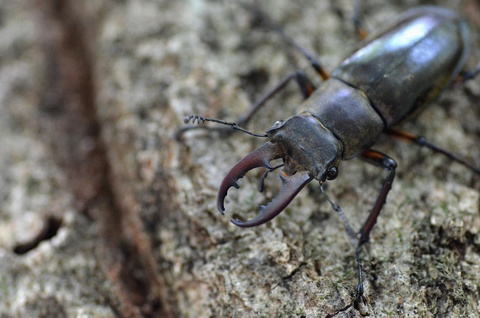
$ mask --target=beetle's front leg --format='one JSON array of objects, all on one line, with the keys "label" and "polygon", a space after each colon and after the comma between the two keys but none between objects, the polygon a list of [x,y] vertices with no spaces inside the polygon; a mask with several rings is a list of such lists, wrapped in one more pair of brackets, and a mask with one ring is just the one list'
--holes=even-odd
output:
[{"label": "beetle's front leg", "polygon": [[370,232],[375,224],[382,208],[383,208],[388,194],[391,189],[395,176],[397,164],[394,159],[378,151],[370,149],[361,153],[361,159],[362,159],[376,166],[382,167],[388,171],[388,174],[384,181],[381,189],[374,205],[367,219],[359,232],[360,235],[356,251],[357,257],[357,269],[358,279],[357,294],[354,307],[358,309],[360,300],[364,301],[363,294],[364,290],[363,287],[362,270],[361,249],[362,245],[368,241]]},{"label": "beetle's front leg", "polygon": [[384,181],[376,201],[372,210],[364,224],[360,230],[360,239],[359,243],[360,245],[368,241],[370,232],[375,224],[379,214],[384,204],[385,204],[386,198],[391,188],[395,176],[397,164],[395,160],[387,155],[375,150],[372,149],[365,151],[361,154],[361,159],[362,159],[376,166],[382,167],[388,171],[388,175]]}]

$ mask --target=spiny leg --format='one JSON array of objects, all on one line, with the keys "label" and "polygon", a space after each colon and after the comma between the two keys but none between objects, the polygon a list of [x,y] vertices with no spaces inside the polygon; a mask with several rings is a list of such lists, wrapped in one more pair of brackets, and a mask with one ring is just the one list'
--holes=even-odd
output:
[{"label": "spiny leg", "polygon": [[337,204],[332,200],[330,198],[326,193],[323,188],[323,184],[320,184],[320,190],[326,199],[331,205],[334,210],[338,213],[343,223],[344,223],[347,234],[354,244],[356,244],[358,240],[356,232],[353,229],[349,223],[340,206]]},{"label": "spiny leg", "polygon": [[361,251],[362,245],[368,242],[370,233],[377,220],[378,217],[385,203],[387,195],[391,189],[395,176],[397,164],[394,159],[378,151],[371,149],[364,151],[361,155],[361,159],[376,166],[381,167],[388,171],[388,174],[384,181],[375,203],[369,215],[364,224],[360,229],[358,243],[356,251],[357,261],[357,270],[358,280],[356,300],[354,305],[358,310],[360,299],[365,303],[363,295],[364,291],[363,283]]},{"label": "spiny leg", "polygon": [[[284,32],[283,28],[280,27],[274,24],[268,16],[264,13],[257,9],[255,10],[260,16],[267,21],[268,26],[275,31],[279,32],[286,42],[300,52],[309,62],[311,66],[320,76],[323,80],[327,80],[330,76],[329,73],[313,55],[300,45],[292,38]],[[353,21],[355,32],[361,41],[368,36],[368,31],[364,28],[361,16],[361,12],[362,0],[354,0],[354,7],[352,19]]]},{"label": "spiny leg", "polygon": [[406,141],[414,143],[422,147],[425,147],[433,151],[444,155],[452,160],[461,164],[470,169],[477,174],[480,174],[480,168],[474,166],[458,155],[445,149],[444,149],[420,136],[407,132],[401,130],[395,129],[390,128],[385,131],[386,134],[392,137]]},{"label": "spiny leg", "polygon": [[300,52],[309,62],[311,66],[318,74],[323,80],[327,80],[330,76],[329,72],[322,66],[318,60],[314,58],[312,54],[310,53],[296,42],[293,38],[289,37],[283,30],[284,29],[280,29],[278,30],[287,42],[288,43]]},{"label": "spiny leg", "polygon": [[330,75],[326,70],[314,56],[301,46],[283,30],[283,28],[274,22],[272,20],[266,13],[256,7],[248,5],[244,5],[247,9],[251,11],[259,17],[260,17],[266,27],[273,31],[277,32],[283,37],[286,42],[297,50],[308,60],[312,67],[321,77],[324,80],[329,79]]},{"label": "spiny leg", "polygon": [[[285,78],[259,98],[255,103],[250,106],[246,113],[240,116],[237,123],[224,122],[220,120],[201,117],[199,116],[190,116],[185,120],[199,118],[198,122],[210,121],[228,125],[235,129],[235,126],[241,128],[236,130],[247,131],[239,126],[246,126],[251,119],[266,103],[270,99],[279,92],[284,89],[293,78],[297,83],[304,99],[308,98],[316,88],[313,83],[303,71],[298,70]],[[307,50],[302,47],[284,32],[282,28],[273,23],[269,16],[257,8],[245,5],[245,7],[261,17],[266,23],[269,28],[280,33],[287,43],[299,51],[310,63],[313,68],[320,76],[324,80],[328,79],[330,75],[313,56]],[[186,131],[198,128],[216,130],[215,128],[200,126],[187,126],[177,130],[176,137],[178,140]],[[249,132],[247,133],[255,135]]]},{"label": "spiny leg", "polygon": [[313,92],[316,88],[312,82],[304,72],[300,70],[298,70],[285,78],[275,86],[262,95],[255,103],[251,105],[249,109],[245,114],[241,115],[238,121],[240,125],[246,125],[260,108],[265,105],[266,102],[279,92],[284,89],[291,80],[295,80],[299,88],[304,99],[308,98]]}]

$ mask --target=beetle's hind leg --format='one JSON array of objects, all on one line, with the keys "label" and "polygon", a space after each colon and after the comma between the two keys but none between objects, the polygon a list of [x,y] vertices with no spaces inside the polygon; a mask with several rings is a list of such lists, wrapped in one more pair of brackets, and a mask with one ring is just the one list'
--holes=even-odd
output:
[{"label": "beetle's hind leg", "polygon": [[390,128],[385,131],[386,134],[392,137],[406,141],[415,143],[415,144],[420,146],[425,147],[433,151],[444,155],[452,160],[461,164],[468,168],[477,174],[480,174],[480,168],[474,166],[463,158],[456,154],[445,149],[444,149],[437,145],[425,139],[424,137],[400,130]]}]

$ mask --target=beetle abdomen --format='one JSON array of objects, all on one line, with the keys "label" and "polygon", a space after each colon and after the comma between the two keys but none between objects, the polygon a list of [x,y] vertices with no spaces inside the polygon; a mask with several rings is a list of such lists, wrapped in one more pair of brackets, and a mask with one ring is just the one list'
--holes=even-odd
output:
[{"label": "beetle abdomen", "polygon": [[362,91],[366,94],[385,123],[387,127],[394,125],[429,103],[436,98],[445,87],[458,75],[464,64],[469,52],[469,33],[467,24],[459,15],[447,9],[429,6],[409,10],[401,15],[396,21],[345,60],[331,75]]}]

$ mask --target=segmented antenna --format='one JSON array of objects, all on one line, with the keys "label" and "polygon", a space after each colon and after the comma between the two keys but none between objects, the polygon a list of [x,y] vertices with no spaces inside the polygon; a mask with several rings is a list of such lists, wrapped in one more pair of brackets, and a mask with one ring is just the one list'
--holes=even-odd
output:
[{"label": "segmented antenna", "polygon": [[184,122],[186,124],[190,123],[195,124],[195,122],[198,124],[202,124],[206,122],[212,122],[224,125],[229,126],[233,129],[256,137],[268,137],[268,135],[266,134],[259,134],[251,132],[239,126],[235,123],[233,122],[229,122],[218,119],[213,118],[209,118],[196,115],[192,115],[185,117]]}]

